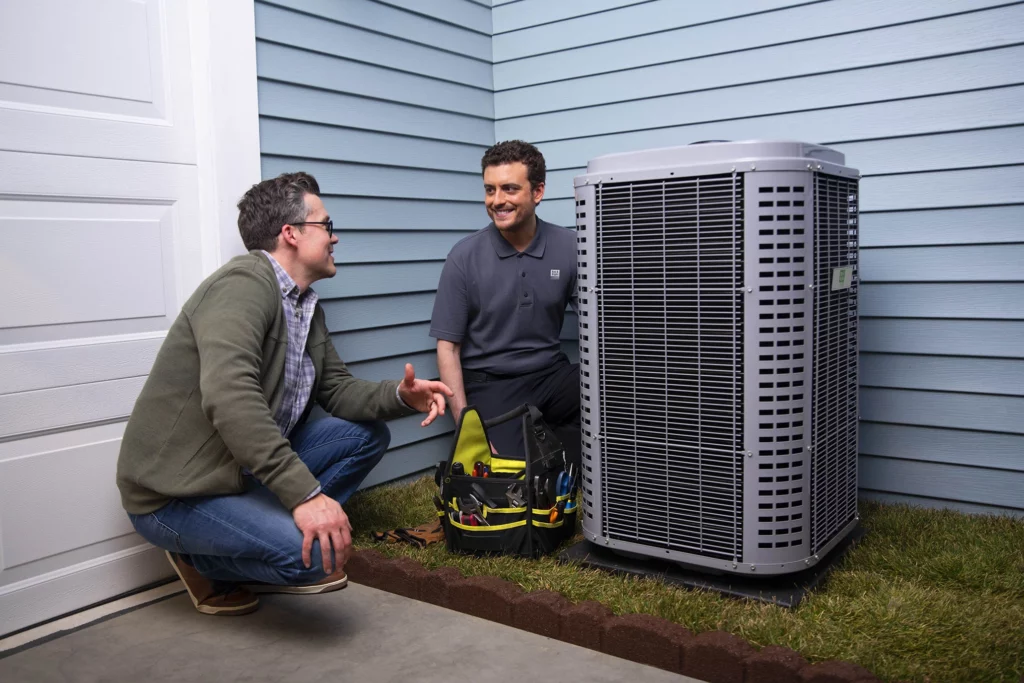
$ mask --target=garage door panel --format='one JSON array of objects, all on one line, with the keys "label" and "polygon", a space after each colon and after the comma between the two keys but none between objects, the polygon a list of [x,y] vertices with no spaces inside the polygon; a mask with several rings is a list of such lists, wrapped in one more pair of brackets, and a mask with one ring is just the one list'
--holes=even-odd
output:
[{"label": "garage door panel", "polygon": [[[107,495],[114,490],[115,472],[120,439],[83,444],[73,448],[32,453],[0,463],[0,518],[5,529],[36,529],[39,533],[3,534],[3,562],[5,568],[10,567],[132,533],[133,529],[116,495]],[[33,450],[30,441],[25,441],[28,450]]]},{"label": "garage door panel", "polygon": [[162,331],[117,339],[73,339],[61,344],[30,344],[6,347],[0,350],[0,377],[5,378],[0,390],[0,396],[55,387],[129,378],[148,374],[164,337]]},{"label": "garage door panel", "polygon": [[[15,327],[165,316],[175,304],[173,274],[165,273],[165,258],[173,267],[173,257],[167,254],[164,244],[174,245],[169,230],[171,221],[154,217],[129,219],[69,217],[0,217],[0,232],[6,245],[0,260],[0,289],[10,293],[4,315],[4,327]],[[53,248],[38,249],[43,234]],[[60,248],[56,245],[73,245],[74,249]],[[133,254],[131,258],[124,258],[125,252]]]},{"label": "garage door panel", "polygon": [[[184,3],[155,0],[36,0],[31,3],[3,3],[0,7],[0,145],[4,149],[118,158],[149,159],[195,163],[195,139],[188,45],[188,18]],[[125,124],[141,124],[126,135]]]},{"label": "garage door panel", "polygon": [[147,332],[168,327],[188,294],[203,277],[197,173],[195,166],[9,152],[0,152],[0,165],[6,172],[0,179],[0,236],[6,246],[0,254],[0,284],[10,295],[0,315],[0,346]]},{"label": "garage door panel", "polygon": [[[127,419],[146,380],[144,376],[73,385],[0,396],[0,438],[16,438],[56,430],[70,430],[80,426]],[[54,474],[62,475],[58,469]]]},{"label": "garage door panel", "polygon": [[0,310],[0,635],[145,585],[168,575],[167,563],[134,532],[121,505],[114,477],[121,434],[168,327],[203,277],[242,249],[233,228],[235,200],[259,175],[252,5],[201,0],[37,0],[0,3],[0,237],[0,283],[6,299]]}]

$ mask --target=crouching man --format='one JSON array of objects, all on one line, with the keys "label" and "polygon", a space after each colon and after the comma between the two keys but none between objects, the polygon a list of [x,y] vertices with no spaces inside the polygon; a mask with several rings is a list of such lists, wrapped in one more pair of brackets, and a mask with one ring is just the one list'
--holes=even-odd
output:
[{"label": "crouching man", "polygon": [[[335,275],[333,224],[324,207],[315,178],[305,173],[286,174],[253,186],[239,202],[239,230],[249,254],[234,258],[199,285],[170,328],[125,430],[116,471],[124,508],[139,535],[164,550],[200,613],[237,616],[257,609],[259,592],[322,593],[343,588],[348,581],[343,569],[351,548],[351,527],[342,506],[379,461],[390,443],[385,420],[424,411],[424,427],[444,412],[450,390],[440,382],[416,379],[410,364],[402,381],[370,382],[354,378],[337,355],[311,283]],[[317,403],[331,416],[312,421],[309,411]]]},{"label": "crouching man", "polygon": [[[580,364],[571,363],[561,347],[560,334],[567,305],[577,310],[577,257],[575,232],[540,220],[536,211],[545,193],[546,163],[538,148],[519,140],[500,142],[487,150],[481,160],[485,206],[492,223],[458,242],[449,252],[440,277],[429,334],[437,340],[438,367],[442,381],[453,390],[452,407],[456,422],[467,405],[475,405],[486,420],[528,403],[535,405],[562,441],[569,462],[580,464]],[[513,420],[491,429],[492,447],[507,457],[523,457],[525,447],[521,424]]]}]

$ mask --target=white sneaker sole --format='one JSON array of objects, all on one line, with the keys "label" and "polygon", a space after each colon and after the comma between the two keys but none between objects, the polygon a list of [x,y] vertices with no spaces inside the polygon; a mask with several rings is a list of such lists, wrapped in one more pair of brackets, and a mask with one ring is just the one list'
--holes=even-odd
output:
[{"label": "white sneaker sole", "polygon": [[303,595],[323,594],[343,589],[348,586],[348,580],[347,576],[329,583],[303,586],[276,585],[270,584],[243,584],[242,587],[255,594],[265,594],[269,593]]}]

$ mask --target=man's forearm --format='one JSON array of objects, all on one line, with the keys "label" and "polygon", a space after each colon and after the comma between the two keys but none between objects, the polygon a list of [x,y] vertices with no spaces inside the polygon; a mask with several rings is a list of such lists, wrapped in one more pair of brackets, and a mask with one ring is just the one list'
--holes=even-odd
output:
[{"label": "man's forearm", "polygon": [[452,390],[453,396],[449,399],[452,418],[457,423],[462,412],[467,404],[467,400],[464,387],[460,355],[461,345],[443,340],[438,340],[437,347],[437,357],[440,380]]},{"label": "man's forearm", "polygon": [[393,381],[373,382],[355,378],[341,360],[332,344],[328,343],[325,347],[322,376],[318,388],[317,401],[327,412],[342,419],[358,421],[390,419],[414,413],[416,411],[406,405],[398,392],[398,382]]}]

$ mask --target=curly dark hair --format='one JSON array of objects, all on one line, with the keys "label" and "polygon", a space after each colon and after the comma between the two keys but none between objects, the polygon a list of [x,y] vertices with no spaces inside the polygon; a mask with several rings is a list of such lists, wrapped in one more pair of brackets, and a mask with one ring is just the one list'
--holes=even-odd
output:
[{"label": "curly dark hair", "polygon": [[282,174],[254,185],[246,192],[236,206],[239,210],[238,229],[247,250],[263,249],[269,252],[276,248],[277,238],[283,226],[305,220],[307,212],[303,197],[308,193],[320,196],[320,189],[314,177],[304,172]]},{"label": "curly dark hair", "polygon": [[481,164],[482,172],[491,166],[522,162],[527,168],[527,177],[532,187],[544,184],[546,179],[546,167],[544,158],[540,151],[533,145],[520,140],[510,140],[497,143],[489,148],[482,157]]}]

